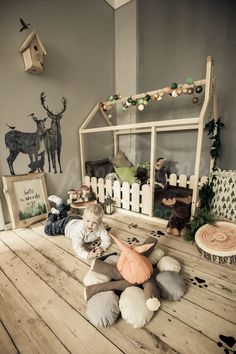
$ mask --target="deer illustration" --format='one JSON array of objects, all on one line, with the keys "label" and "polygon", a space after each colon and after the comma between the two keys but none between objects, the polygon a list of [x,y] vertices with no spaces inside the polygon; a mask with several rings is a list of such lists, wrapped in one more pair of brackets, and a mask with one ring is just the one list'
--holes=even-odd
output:
[{"label": "deer illustration", "polygon": [[10,150],[10,154],[7,158],[9,168],[12,175],[16,175],[13,168],[13,163],[20,152],[24,154],[28,154],[30,159],[31,163],[38,160],[38,153],[40,149],[44,135],[45,131],[45,122],[47,118],[39,119],[32,114],[30,114],[31,118],[36,122],[37,128],[36,132],[29,133],[27,132],[23,132],[16,130],[14,126],[10,128],[13,129],[5,134],[5,141],[6,147]]},{"label": "deer illustration", "polygon": [[51,127],[45,130],[45,146],[48,158],[48,168],[49,168],[48,172],[51,172],[51,163],[52,161],[52,166],[54,170],[54,173],[57,173],[56,160],[56,156],[57,154],[58,166],[59,164],[60,173],[62,173],[60,158],[62,142],[61,130],[60,121],[61,120],[66,109],[66,99],[63,97],[62,99],[63,107],[61,111],[56,114],[49,110],[48,106],[45,106],[46,95],[45,95],[43,91],[40,96],[42,106],[46,111],[48,116],[51,120]]},{"label": "deer illustration", "polygon": [[38,154],[39,158],[37,161],[35,161],[31,162],[28,166],[31,170],[30,169],[29,173],[34,173],[37,169],[39,173],[44,171],[44,164],[45,158],[44,160],[45,150],[42,151],[42,152]]}]

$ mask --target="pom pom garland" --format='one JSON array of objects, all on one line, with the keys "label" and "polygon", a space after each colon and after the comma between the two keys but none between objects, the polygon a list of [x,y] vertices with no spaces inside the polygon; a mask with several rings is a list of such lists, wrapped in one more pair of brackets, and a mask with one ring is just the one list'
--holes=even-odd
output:
[{"label": "pom pom garland", "polygon": [[[125,101],[121,102],[121,110],[122,112],[126,111],[129,106],[137,106],[139,111],[143,111],[150,101],[157,102],[163,99],[164,96],[170,96],[175,98],[183,94],[192,95],[195,93],[199,94],[203,91],[203,87],[200,85],[195,85],[192,77],[187,77],[185,83],[179,85],[175,82],[172,82],[169,87],[164,88],[155,92],[155,93],[151,95],[147,93],[143,95],[143,97],[138,98],[130,96]],[[106,113],[111,110],[114,103],[114,101],[121,100],[123,96],[120,94],[109,95],[107,102],[99,102],[99,106],[107,115],[110,120],[112,117],[112,112]],[[192,101],[193,105],[199,103],[199,98],[193,95]]]}]

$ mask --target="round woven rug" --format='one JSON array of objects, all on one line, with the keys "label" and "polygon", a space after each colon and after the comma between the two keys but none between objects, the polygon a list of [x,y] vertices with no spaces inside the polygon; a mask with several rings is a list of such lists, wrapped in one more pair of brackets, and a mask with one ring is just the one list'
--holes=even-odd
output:
[{"label": "round woven rug", "polygon": [[195,235],[195,241],[197,245],[199,252],[207,259],[213,262],[222,264],[224,263],[231,264],[236,263],[236,224],[230,222],[224,221],[218,221],[215,225],[211,225],[207,224],[198,229]]}]

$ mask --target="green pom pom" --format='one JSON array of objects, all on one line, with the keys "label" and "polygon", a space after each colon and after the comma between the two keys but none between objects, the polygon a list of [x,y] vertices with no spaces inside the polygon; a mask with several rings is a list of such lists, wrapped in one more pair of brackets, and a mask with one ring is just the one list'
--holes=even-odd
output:
[{"label": "green pom pom", "polygon": [[131,104],[134,106],[136,106],[137,102],[136,100],[132,100]]},{"label": "green pom pom", "polygon": [[193,81],[192,77],[187,77],[186,82],[186,83],[190,85],[193,84]]},{"label": "green pom pom", "polygon": [[130,97],[126,100],[130,103],[132,103],[132,97]]},{"label": "green pom pom", "polygon": [[178,86],[176,82],[173,82],[171,85],[171,89],[176,89]]},{"label": "green pom pom", "polygon": [[114,96],[110,95],[112,96],[109,96],[108,100],[111,101],[115,100],[114,99]]}]

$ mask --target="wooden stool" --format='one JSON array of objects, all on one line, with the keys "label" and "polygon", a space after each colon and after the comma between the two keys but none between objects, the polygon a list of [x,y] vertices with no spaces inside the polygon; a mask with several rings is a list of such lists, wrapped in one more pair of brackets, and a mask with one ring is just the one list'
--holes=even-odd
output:
[{"label": "wooden stool", "polygon": [[207,224],[203,226],[198,229],[195,235],[195,241],[197,245],[199,252],[207,259],[213,262],[217,263],[236,264],[236,225],[233,223],[225,221],[218,221],[215,225],[211,225]]}]

